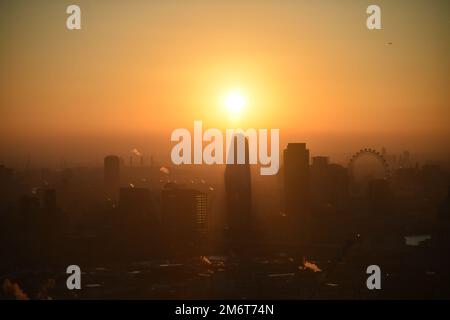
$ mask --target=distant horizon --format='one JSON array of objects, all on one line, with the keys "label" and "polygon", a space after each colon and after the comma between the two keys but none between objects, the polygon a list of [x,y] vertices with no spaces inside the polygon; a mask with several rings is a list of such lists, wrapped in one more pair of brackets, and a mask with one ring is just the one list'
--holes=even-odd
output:
[{"label": "distant horizon", "polygon": [[338,1],[315,2],[303,1],[200,1],[190,4],[177,0],[150,2],[141,0],[100,2],[78,1],[82,14],[82,30],[68,30],[65,25],[67,4],[58,1],[32,2],[18,0],[0,3],[1,36],[2,40],[0,86],[0,162],[18,163],[29,154],[36,163],[53,163],[62,158],[81,163],[95,162],[106,153],[124,153],[135,147],[148,152],[167,154],[170,147],[170,132],[179,127],[190,128],[194,120],[201,120],[209,128],[280,128],[280,149],[290,142],[306,142],[314,155],[352,153],[363,147],[384,148],[392,152],[410,151],[416,153],[444,154],[443,158],[449,158],[450,116],[448,86],[449,82],[449,1],[376,1],[382,12],[382,30],[369,30],[366,26],[368,2]]},{"label": "distant horizon", "polygon": [[[143,155],[145,167],[149,165],[151,157],[157,162],[178,167],[171,163],[170,154],[172,143],[163,141],[162,136],[157,143],[137,143],[133,144],[126,141],[120,143],[116,140],[94,151],[87,144],[84,148],[73,149],[69,141],[62,141],[58,144],[50,144],[43,150],[33,152],[32,150],[18,152],[11,149],[10,154],[6,152],[9,148],[2,148],[0,155],[0,165],[21,169],[25,168],[27,161],[29,161],[29,167],[34,169],[45,168],[61,169],[64,162],[66,167],[102,167],[105,155],[116,155],[124,159],[125,166],[129,166],[129,157],[134,156],[134,166],[140,166],[139,157],[132,154],[132,150],[137,149]],[[361,143],[345,144],[345,141],[335,141],[334,145],[330,142],[330,148],[328,152],[325,143],[320,143],[321,139],[317,138],[315,144],[304,140],[285,139],[281,134],[280,141],[280,156],[282,160],[282,151],[286,148],[288,143],[306,143],[311,153],[311,159],[316,156],[328,156],[331,162],[345,166],[352,155],[364,148],[371,148],[381,152],[384,147],[388,155],[398,156],[407,151],[411,154],[411,158],[420,164],[435,163],[450,167],[450,152],[444,148],[440,150],[414,148],[414,141],[407,147],[398,146],[395,148],[389,147],[389,143]],[[200,169],[209,166],[201,164]],[[338,146],[344,146],[341,150]],[[143,138],[138,141],[146,140]],[[188,165],[180,165],[185,167]]]}]

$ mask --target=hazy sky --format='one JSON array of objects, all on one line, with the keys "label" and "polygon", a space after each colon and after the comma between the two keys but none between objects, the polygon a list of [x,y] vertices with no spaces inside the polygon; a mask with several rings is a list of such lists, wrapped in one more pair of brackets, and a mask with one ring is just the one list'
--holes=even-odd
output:
[{"label": "hazy sky", "polygon": [[[441,151],[448,154],[450,133],[450,66],[449,61],[450,1],[393,0],[389,1],[321,0],[310,1],[256,0],[205,0],[115,1],[111,0],[79,1],[28,1],[12,0],[0,2],[0,67],[0,162],[23,157],[28,154],[37,159],[68,159],[94,161],[106,153],[124,153],[136,147],[147,153],[164,153],[170,146],[170,131],[182,127],[192,128],[193,120],[203,120],[205,127],[232,127],[223,106],[224,97],[233,88],[239,88],[248,101],[240,123],[243,128],[281,128],[281,148],[289,141],[307,142],[313,154],[346,152],[363,147],[385,147],[394,151],[409,149],[413,152]],[[369,4],[379,4],[382,11],[382,30],[370,31],[366,28],[366,9]],[[82,11],[82,30],[66,30],[66,7],[71,4],[79,4]]]}]

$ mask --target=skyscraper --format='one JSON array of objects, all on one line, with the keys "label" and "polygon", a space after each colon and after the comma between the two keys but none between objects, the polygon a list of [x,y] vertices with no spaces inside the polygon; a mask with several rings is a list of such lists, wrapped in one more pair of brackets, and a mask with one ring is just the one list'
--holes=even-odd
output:
[{"label": "skyscraper", "polygon": [[174,183],[168,183],[161,192],[161,202],[162,212],[161,216],[163,237],[165,244],[172,246],[181,244],[185,245],[194,244],[198,244],[205,239],[207,232],[207,194],[196,190],[185,188]]},{"label": "skyscraper", "polygon": [[120,184],[120,158],[114,155],[109,155],[104,158],[104,182],[105,186],[106,196],[117,202],[119,190]]},{"label": "skyscraper", "polygon": [[317,156],[312,158],[312,164],[310,168],[310,175],[311,187],[310,191],[311,201],[311,212],[315,215],[316,212],[329,212],[330,210],[343,212],[347,204],[349,193],[349,178],[347,169],[341,166],[341,165],[329,163],[329,157]]},{"label": "skyscraper", "polygon": [[329,158],[322,156],[312,157],[312,164],[310,170],[310,178],[311,186],[310,191],[311,201],[311,205],[315,212],[319,208],[330,203],[330,185],[329,162]]},{"label": "skyscraper", "polygon": [[[233,154],[234,158],[233,164],[227,164],[225,171],[225,183],[226,199],[227,215],[229,234],[232,240],[238,240],[249,236],[251,229],[251,177],[249,161],[249,150],[248,139],[235,135],[230,148],[234,150]],[[244,141],[245,147],[245,164],[237,164],[238,147],[239,140]]]},{"label": "skyscraper", "polygon": [[289,143],[287,147],[284,151],[284,177],[285,199],[285,206],[288,220],[291,228],[294,228],[293,232],[300,234],[306,232],[305,224],[307,224],[310,211],[310,184],[309,151],[306,147],[306,143]]},{"label": "skyscraper", "polygon": [[330,182],[330,202],[335,208],[338,212],[346,212],[348,208],[347,207],[349,203],[350,182],[350,178],[348,174],[348,169],[340,165],[336,164],[330,164],[328,167]]}]

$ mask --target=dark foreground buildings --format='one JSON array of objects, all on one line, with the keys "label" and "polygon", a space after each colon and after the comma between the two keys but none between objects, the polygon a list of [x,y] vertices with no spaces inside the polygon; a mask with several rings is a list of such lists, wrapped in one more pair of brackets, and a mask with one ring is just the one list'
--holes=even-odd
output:
[{"label": "dark foreground buildings", "polygon": [[177,249],[182,248],[186,249],[193,248],[200,246],[205,243],[208,229],[207,208],[207,194],[196,190],[186,188],[181,185],[169,182],[161,192],[161,220],[162,244],[167,247]]},{"label": "dark foreground buildings", "polygon": [[347,168],[337,164],[329,163],[329,157],[317,156],[312,158],[312,164],[310,168],[311,196],[311,208],[314,215],[317,213],[340,213],[340,214],[344,213],[348,210],[348,206],[350,185],[350,180]]},{"label": "dark foreground buildings", "polygon": [[125,187],[120,189],[118,212],[115,217],[113,232],[113,236],[118,240],[117,246],[123,250],[120,254],[124,256],[132,255],[139,255],[153,253],[158,239],[157,230],[158,224],[158,220],[155,208],[152,199],[150,191],[146,188]]},{"label": "dark foreground buildings", "polygon": [[311,217],[310,212],[310,171],[309,160],[310,154],[305,143],[289,143],[287,147],[284,151],[284,181],[285,203],[285,207],[287,218],[289,240],[307,240],[309,230],[308,226]]}]

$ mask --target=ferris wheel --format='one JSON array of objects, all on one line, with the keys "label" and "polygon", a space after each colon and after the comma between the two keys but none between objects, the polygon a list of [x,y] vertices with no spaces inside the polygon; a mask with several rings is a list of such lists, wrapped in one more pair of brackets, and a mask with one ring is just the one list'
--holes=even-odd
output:
[{"label": "ferris wheel", "polygon": [[355,153],[351,158],[348,164],[348,170],[351,180],[353,180],[354,176],[354,170],[355,164],[357,161],[359,159],[363,156],[368,155],[376,159],[380,162],[383,167],[384,171],[384,179],[389,180],[391,176],[389,165],[383,155],[379,152],[373,149],[369,148],[364,148]]}]

